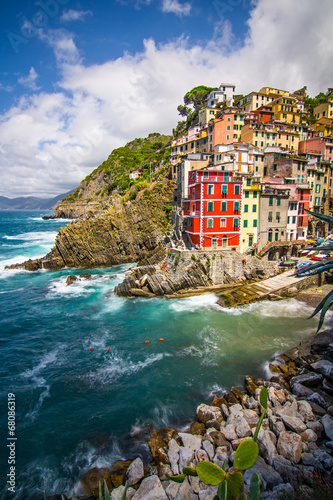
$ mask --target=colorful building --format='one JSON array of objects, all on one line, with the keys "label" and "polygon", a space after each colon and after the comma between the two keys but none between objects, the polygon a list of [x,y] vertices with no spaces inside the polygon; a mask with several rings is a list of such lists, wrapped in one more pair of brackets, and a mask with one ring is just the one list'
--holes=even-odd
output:
[{"label": "colorful building", "polygon": [[243,183],[242,178],[233,174],[233,172],[223,171],[213,168],[207,168],[189,173],[188,190],[188,195],[183,201],[183,214],[186,219],[185,229],[191,240],[194,246],[204,249],[212,249],[223,248],[227,249],[236,248],[240,245],[242,202],[242,191]]},{"label": "colorful building", "polygon": [[218,103],[222,102],[226,104],[226,106],[233,106],[234,102],[235,86],[234,84],[226,83],[221,83],[218,90],[213,90],[209,95],[207,99],[207,107],[215,107]]},{"label": "colorful building", "polygon": [[243,190],[243,198],[242,207],[243,205],[242,218],[241,237],[240,250],[241,253],[253,250],[258,242],[259,227],[260,213],[259,213],[261,189],[261,183],[252,178],[244,179]]}]

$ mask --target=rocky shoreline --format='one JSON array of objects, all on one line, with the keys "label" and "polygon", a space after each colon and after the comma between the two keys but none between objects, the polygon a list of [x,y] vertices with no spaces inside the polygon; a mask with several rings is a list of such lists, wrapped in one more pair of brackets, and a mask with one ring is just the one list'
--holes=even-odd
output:
[{"label": "rocky shoreline", "polygon": [[91,469],[82,477],[80,485],[86,496],[77,497],[82,500],[92,500],[98,497],[98,483],[105,480],[111,492],[111,500],[120,500],[124,491],[125,480],[129,485],[125,499],[142,500],[212,500],[218,487],[208,486],[200,482],[198,477],[187,477],[182,484],[168,480],[167,475],[176,475],[187,465],[194,465],[204,460],[213,462],[222,467],[226,460],[226,469],[231,468],[238,444],[253,435],[262,410],[259,400],[260,389],[265,386],[268,392],[268,409],[258,436],[259,457],[255,465],[244,473],[245,493],[248,489],[252,472],[257,471],[261,479],[261,499],[298,499],[329,498],[333,489],[333,328],[313,336],[274,359],[270,365],[271,378],[266,380],[245,376],[245,390],[234,387],[221,398],[217,397],[209,404],[201,404],[197,407],[195,419],[185,433],[173,428],[156,429],[151,433],[149,444],[153,460],[149,466],[145,466],[140,458],[125,461],[119,460],[109,469]]}]

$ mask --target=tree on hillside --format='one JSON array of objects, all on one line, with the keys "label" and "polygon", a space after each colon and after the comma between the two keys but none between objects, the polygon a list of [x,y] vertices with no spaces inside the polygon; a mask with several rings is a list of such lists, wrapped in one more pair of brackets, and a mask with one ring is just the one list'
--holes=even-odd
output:
[{"label": "tree on hillside", "polygon": [[215,87],[216,88],[209,87],[202,85],[195,87],[184,95],[184,101],[185,105],[193,105],[195,111],[198,111],[201,106],[206,100],[210,92],[218,89]]},{"label": "tree on hillside", "polygon": [[188,107],[184,105],[179,105],[177,108],[178,111],[181,116],[186,116],[186,117],[192,112],[191,108]]}]

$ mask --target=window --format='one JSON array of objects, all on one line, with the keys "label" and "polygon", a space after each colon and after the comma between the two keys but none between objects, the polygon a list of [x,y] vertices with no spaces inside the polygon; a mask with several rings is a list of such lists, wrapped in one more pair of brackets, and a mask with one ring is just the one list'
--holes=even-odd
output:
[{"label": "window", "polygon": [[210,195],[214,194],[214,185],[208,185],[208,195]]},{"label": "window", "polygon": [[208,179],[209,177],[209,172],[205,171],[203,173],[203,177],[204,179]]},{"label": "window", "polygon": [[192,226],[192,222],[194,220],[190,218],[187,218],[187,226]]},{"label": "window", "polygon": [[239,195],[240,193],[240,185],[237,185],[237,183],[234,187],[234,193],[235,195]]},{"label": "window", "polygon": [[247,186],[251,186],[251,181],[252,183],[251,179],[247,179],[246,184]]},{"label": "window", "polygon": [[234,228],[238,228],[239,226],[239,220],[238,218],[234,218],[233,221],[233,226]]},{"label": "window", "polygon": [[228,173],[224,173],[224,182],[228,182],[229,180],[229,174]]},{"label": "window", "polygon": [[248,213],[248,205],[246,205],[248,204],[244,205],[244,212],[247,213]]},{"label": "window", "polygon": [[195,188],[193,188],[192,191],[192,198],[195,199]]},{"label": "window", "polygon": [[224,237],[223,235],[222,242],[222,246],[223,248],[227,248],[228,246],[228,239],[226,235]]},{"label": "window", "polygon": [[228,185],[222,185],[222,195],[227,195],[228,193]]},{"label": "window", "polygon": [[277,230],[275,230],[275,241],[278,241],[279,237],[279,231]]},{"label": "window", "polygon": [[253,198],[257,198],[257,191],[253,191]]},{"label": "window", "polygon": [[273,233],[272,229],[269,229],[268,234],[268,241],[271,242],[272,242],[272,237]]},{"label": "window", "polygon": [[243,227],[246,228],[248,227],[248,220],[244,220],[243,223]]},{"label": "window", "polygon": [[196,210],[196,204],[194,203],[192,203],[192,212],[195,212]]},{"label": "window", "polygon": [[276,212],[276,219],[279,223],[280,222],[281,216],[280,217],[280,212]]},{"label": "window", "polygon": [[292,219],[292,223],[295,224],[296,222],[296,216],[293,216]]},{"label": "window", "polygon": [[253,222],[253,227],[256,228],[257,226],[257,219],[254,219]]},{"label": "window", "polygon": [[236,201],[234,203],[234,212],[238,212],[239,210],[239,203],[240,202]]},{"label": "window", "polygon": [[207,228],[213,228],[213,220],[212,218],[208,218],[207,221]]},{"label": "window", "polygon": [[220,221],[220,227],[222,228],[226,228],[227,224],[227,222],[226,218],[221,218]]},{"label": "window", "polygon": [[320,197],[316,197],[315,200],[315,205],[318,206],[320,205]]},{"label": "window", "polygon": [[280,206],[281,204],[281,200],[279,197],[277,200],[277,206]]},{"label": "window", "polygon": [[315,190],[316,193],[320,193],[321,189],[321,185],[318,185],[317,183]]},{"label": "window", "polygon": [[226,201],[222,201],[221,204],[221,212],[226,212],[227,210],[227,203]]},{"label": "window", "polygon": [[230,130],[230,126],[228,124],[227,129],[228,130]]},{"label": "window", "polygon": [[249,191],[245,191],[245,198],[249,198]]},{"label": "window", "polygon": [[214,210],[214,202],[208,202],[207,207],[207,211],[209,212],[213,212]]},{"label": "window", "polygon": [[302,227],[303,225],[303,217],[299,217],[299,221],[298,226]]},{"label": "window", "polygon": [[270,212],[268,214],[268,222],[272,222],[273,218],[273,214],[274,213]]},{"label": "window", "polygon": [[273,204],[273,197],[270,197],[269,200],[269,205],[272,206]]},{"label": "window", "polygon": [[257,212],[257,206],[255,203],[252,207],[252,212],[255,213]]}]

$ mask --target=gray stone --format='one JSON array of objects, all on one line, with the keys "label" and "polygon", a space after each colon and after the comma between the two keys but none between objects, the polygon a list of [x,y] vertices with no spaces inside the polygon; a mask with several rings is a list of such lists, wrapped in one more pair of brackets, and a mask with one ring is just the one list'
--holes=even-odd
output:
[{"label": "gray stone", "polygon": [[168,445],[168,457],[171,468],[174,475],[176,475],[180,473],[178,464],[179,458],[179,446],[175,439],[171,439]]},{"label": "gray stone", "polygon": [[230,413],[230,412],[226,404],[223,403],[221,406],[221,410],[224,418],[227,419],[229,417]]},{"label": "gray stone", "polygon": [[182,441],[184,445],[184,447],[189,448],[195,452],[201,448],[202,437],[200,436],[193,435],[188,433],[183,433],[179,432],[179,434],[178,434]]},{"label": "gray stone", "polygon": [[218,490],[218,486],[207,486],[209,487],[205,490],[201,490],[199,493],[199,500],[210,500],[216,496]]},{"label": "gray stone", "polygon": [[283,483],[285,484],[281,484],[274,487],[270,498],[273,500],[281,500],[287,498],[294,498],[295,494],[295,493],[294,489],[290,483]]},{"label": "gray stone", "polygon": [[307,427],[312,430],[317,434],[318,438],[321,438],[324,431],[324,428],[322,424],[318,421],[313,421],[315,422],[309,422],[307,423]]},{"label": "gray stone", "polygon": [[333,381],[333,363],[329,361],[325,360],[320,360],[317,362],[312,364],[311,366],[315,371],[320,373],[326,377],[332,379]]},{"label": "gray stone", "polygon": [[259,416],[258,416],[257,412],[251,409],[244,409],[243,412],[244,419],[246,420],[250,427],[256,427],[257,424],[259,420]]},{"label": "gray stone", "polygon": [[287,459],[281,455],[277,455],[273,460],[273,466],[275,470],[279,473],[282,478],[283,482],[291,482],[298,485],[302,484],[303,480],[303,476],[300,467],[295,466]]},{"label": "gray stone", "polygon": [[260,405],[258,401],[255,398],[251,397],[245,403],[246,408],[253,410],[258,409]]},{"label": "gray stone", "polygon": [[298,397],[310,397],[313,392],[314,391],[310,389],[301,384],[296,382],[293,386],[293,388],[292,389],[294,394]]},{"label": "gray stone", "polygon": [[304,422],[312,421],[314,420],[314,416],[312,408],[309,402],[308,402],[304,400],[299,400],[298,403],[298,412],[302,417]]},{"label": "gray stone", "polygon": [[129,487],[130,486],[132,486],[138,483],[144,476],[144,468],[142,460],[140,458],[136,458],[130,465],[127,470],[127,473],[126,473]]},{"label": "gray stone", "polygon": [[[167,475],[171,476],[176,474],[172,471],[172,470],[169,464],[160,463],[157,469],[158,473],[157,474],[159,477],[161,481],[165,481],[168,479],[167,476]],[[153,472],[156,473],[156,471]]]},{"label": "gray stone", "polygon": [[272,466],[274,457],[277,455],[276,445],[277,439],[274,433],[268,430],[265,430],[260,438],[258,436],[258,442],[260,453],[260,454],[266,461],[270,466],[271,464]]},{"label": "gray stone", "polygon": [[229,468],[228,461],[228,451],[226,446],[221,446],[223,447],[218,447],[217,446],[215,455],[213,459],[213,462],[220,467],[223,468],[225,461],[226,463],[225,471],[227,472]]},{"label": "gray stone", "polygon": [[293,377],[290,381],[290,385],[292,389],[295,383],[299,383],[307,387],[315,387],[320,386],[323,379],[323,375],[313,372],[305,372],[307,373]]},{"label": "gray stone", "polygon": [[[122,500],[125,488],[123,485],[122,485],[117,488],[113,489],[110,495],[111,500]],[[136,492],[134,488],[128,488],[126,494],[126,500],[131,500]]]},{"label": "gray stone", "polygon": [[160,479],[155,475],[147,477],[143,480],[139,488],[133,496],[133,500],[169,500],[162,486]]},{"label": "gray stone", "polygon": [[332,396],[333,394],[333,382],[329,380],[326,378],[325,377],[322,383],[322,389],[326,392]]},{"label": "gray stone", "polygon": [[314,498],[314,490],[308,486],[304,485],[301,485],[298,490],[300,495],[301,495],[301,498],[305,500],[309,500]]},{"label": "gray stone", "polygon": [[308,428],[303,432],[301,434],[302,441],[307,443],[309,442],[313,442],[317,441],[318,437],[316,433],[311,429]]},{"label": "gray stone", "polygon": [[220,421],[220,423],[223,419],[223,416],[221,411],[220,408],[203,404],[202,404],[197,407],[196,414],[197,420],[201,422],[206,423],[211,420]]},{"label": "gray stone", "polygon": [[300,461],[302,450],[302,441],[301,437],[297,434],[291,432],[282,432],[279,438],[277,445],[277,449],[279,454],[283,456],[289,460],[293,463],[297,463]]},{"label": "gray stone", "polygon": [[284,419],[285,417],[289,417],[300,418],[300,414],[297,411],[297,409],[295,409],[290,405],[287,404],[282,407],[277,408],[275,412],[275,416]]},{"label": "gray stone", "polygon": [[207,453],[203,450],[198,450],[195,455],[196,457],[196,461],[198,462],[205,461],[209,461],[209,459]]},{"label": "gray stone", "polygon": [[192,489],[195,494],[198,494],[200,490],[200,480],[198,476],[197,477],[189,476],[188,479]]},{"label": "gray stone", "polygon": [[194,492],[191,486],[187,477],[186,477],[183,483],[175,483],[171,481],[170,482],[165,490],[166,493],[169,500],[197,500],[197,496]]},{"label": "gray stone", "polygon": [[331,455],[327,452],[321,449],[322,448],[316,448],[318,449],[314,449],[312,453],[322,464],[324,468],[328,470],[332,469],[333,465],[333,459]]},{"label": "gray stone", "polygon": [[333,440],[333,419],[331,416],[327,415],[326,415],[322,417],[321,422],[323,426],[324,430],[325,433],[329,440]]},{"label": "gray stone", "polygon": [[310,402],[312,402],[322,407],[323,408],[327,409],[329,405],[325,400],[318,392],[315,392],[306,399]]},{"label": "gray stone", "polygon": [[312,453],[302,453],[301,458],[301,460],[303,464],[304,465],[322,469],[322,466],[319,460],[317,458],[316,459]]},{"label": "gray stone", "polygon": [[269,425],[270,429],[277,437],[279,436],[281,432],[285,431],[285,426],[280,417],[272,416],[269,419]]},{"label": "gray stone", "polygon": [[251,429],[245,418],[242,418],[238,424],[236,426],[235,430],[238,438],[241,438],[251,436]]},{"label": "gray stone", "polygon": [[300,418],[295,417],[291,417],[285,416],[286,417],[282,417],[282,419],[286,427],[292,431],[297,433],[301,433],[305,431],[307,427],[306,426],[302,421]]},{"label": "gray stone", "polygon": [[270,489],[279,484],[283,482],[280,475],[274,468],[267,464],[263,458],[259,456],[254,466],[244,472],[244,481],[246,484],[250,484],[251,478],[253,473],[256,472],[259,474],[261,481],[263,481],[264,486],[267,485]]},{"label": "gray stone", "polygon": [[221,432],[226,439],[230,441],[237,439],[237,436],[235,430],[235,426],[231,424],[226,426],[222,429],[221,428]]},{"label": "gray stone", "polygon": [[326,410],[319,405],[311,401],[309,401],[310,404],[312,408],[314,414],[321,417],[325,415],[326,414]]},{"label": "gray stone", "polygon": [[230,415],[239,416],[243,416],[243,409],[242,405],[238,404],[233,404],[235,405],[231,405],[229,408]]},{"label": "gray stone", "polygon": [[206,440],[203,440],[202,443],[202,447],[206,452],[210,461],[212,461],[215,453],[215,450],[213,445],[210,441]]},{"label": "gray stone", "polygon": [[180,473],[182,471],[184,467],[188,466],[190,462],[194,459],[195,455],[195,453],[192,449],[183,447],[180,447],[179,452],[179,469]]}]

